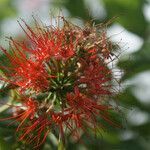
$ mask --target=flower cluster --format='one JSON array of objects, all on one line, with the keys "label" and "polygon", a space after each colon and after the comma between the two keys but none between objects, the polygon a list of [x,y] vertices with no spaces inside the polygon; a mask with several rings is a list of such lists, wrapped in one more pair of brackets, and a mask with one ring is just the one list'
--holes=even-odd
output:
[{"label": "flower cluster", "polygon": [[59,134],[62,141],[65,141],[65,132],[78,136],[79,132],[77,131],[87,132],[87,128],[95,131],[99,126],[103,126],[104,121],[116,127],[121,127],[110,118],[109,111],[114,109],[109,102],[109,100],[113,94],[113,86],[112,82],[113,78],[112,71],[108,67],[108,62],[113,61],[112,56],[112,50],[111,43],[106,36],[106,32],[97,26],[81,28],[68,22],[63,18],[58,20],[63,22],[63,26],[43,26],[35,19],[35,28],[33,29],[23,20],[19,23],[27,38],[23,41],[18,41],[10,38],[10,52],[6,51],[2,46],[1,49],[6,56],[9,62],[8,65],[0,65],[0,67],[6,75],[0,78],[4,81],[18,93],[18,95],[13,103],[12,107],[13,116],[9,118],[1,119],[0,120],[15,119],[18,124],[17,132],[19,132],[19,140],[23,140],[29,143],[36,141],[35,147],[37,147],[44,143],[47,136],[50,132],[55,132],[57,136]]}]

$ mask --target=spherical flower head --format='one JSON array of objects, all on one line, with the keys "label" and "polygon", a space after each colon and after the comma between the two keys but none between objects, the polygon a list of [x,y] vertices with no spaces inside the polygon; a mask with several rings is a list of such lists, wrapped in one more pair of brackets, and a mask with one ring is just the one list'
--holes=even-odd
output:
[{"label": "spherical flower head", "polygon": [[[109,102],[114,95],[114,90],[113,81],[115,77],[113,76],[111,68],[108,67],[109,62],[113,62],[112,50],[111,42],[107,39],[105,31],[97,26],[91,26],[82,28],[67,21],[62,17],[57,20],[63,23],[63,26],[43,26],[35,19],[35,28],[30,27],[23,19],[23,23],[19,23],[26,36],[26,40],[22,41],[18,41],[10,38],[10,53],[1,47],[1,49],[9,60],[9,65],[0,65],[0,68],[4,71],[5,75],[0,79],[8,84],[10,89],[17,91],[19,98],[15,99],[17,106],[19,103],[19,109],[14,109],[14,113],[16,115],[5,119],[16,119],[18,126],[17,130],[20,134],[19,140],[24,141],[30,144],[35,143],[34,147],[38,147],[44,143],[49,132],[59,133],[59,137],[65,144],[65,134],[72,133],[78,135],[79,131],[87,132],[86,128],[92,129],[95,132],[104,122],[116,127],[121,127],[116,122],[111,119],[109,112],[114,110],[112,105]],[[16,108],[13,104],[12,106]]]}]

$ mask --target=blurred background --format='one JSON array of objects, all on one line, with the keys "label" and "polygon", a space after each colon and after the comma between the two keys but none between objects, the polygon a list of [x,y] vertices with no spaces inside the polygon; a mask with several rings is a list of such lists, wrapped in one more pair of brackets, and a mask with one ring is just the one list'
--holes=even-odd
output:
[{"label": "blurred background", "polygon": [[[23,33],[17,23],[18,18],[23,18],[27,23],[32,24],[32,15],[35,15],[47,25],[50,25],[50,15],[57,16],[61,9],[61,14],[74,23],[81,26],[88,21],[93,20],[97,23],[106,22],[112,19],[112,23],[108,25],[108,37],[119,44],[121,48],[121,55],[116,65],[124,71],[124,72],[121,78],[122,82],[122,92],[117,97],[119,104],[122,107],[124,120],[123,124],[124,128],[119,130],[113,129],[101,133],[97,138],[93,137],[89,138],[83,135],[83,141],[76,144],[72,141],[68,141],[68,150],[150,150],[150,1],[148,0],[0,0],[0,44],[6,48],[9,47],[5,37],[22,37]],[[12,149],[16,150],[27,149],[20,144],[16,142],[16,137],[9,137],[14,131],[13,127],[8,127],[2,122],[0,122],[0,150],[8,150]],[[46,143],[41,149],[46,150],[57,149],[56,139],[52,136],[48,136]],[[6,95],[1,92],[0,95],[0,101],[4,100]],[[1,115],[5,108],[1,105],[0,110]],[[0,54],[0,60],[4,60],[4,56]]]}]

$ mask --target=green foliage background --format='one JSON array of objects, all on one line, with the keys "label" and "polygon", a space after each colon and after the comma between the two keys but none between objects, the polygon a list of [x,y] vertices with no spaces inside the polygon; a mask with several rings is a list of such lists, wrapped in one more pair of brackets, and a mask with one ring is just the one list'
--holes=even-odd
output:
[{"label": "green foliage background", "polygon": [[[150,70],[150,24],[146,19],[143,14],[143,6],[148,4],[148,0],[100,0],[103,4],[107,14],[99,18],[93,18],[89,12],[85,4],[86,0],[51,0],[50,4],[52,8],[65,8],[69,13],[71,17],[79,18],[85,22],[94,19],[96,20],[96,23],[100,23],[104,21],[104,20],[108,20],[116,16],[119,18],[115,19],[113,23],[118,23],[124,27],[127,30],[137,35],[142,38],[144,42],[141,48],[129,56],[123,56],[119,59],[118,66],[125,71],[125,72],[122,78],[124,82],[135,78],[139,74]],[[131,84],[124,88],[121,94],[118,95],[117,98],[120,104],[123,108],[128,108],[123,110],[124,112],[124,117],[126,121],[123,124],[125,128],[120,130],[114,129],[109,129],[105,132],[101,130],[101,134],[97,135],[97,138],[93,137],[86,137],[86,135],[83,136],[83,141],[76,144],[72,141],[68,141],[68,145],[66,149],[71,150],[150,150],[150,103],[146,104],[141,101],[135,94],[132,90],[136,87]],[[3,122],[0,122],[0,150],[11,150],[31,149],[30,146],[23,147],[21,143],[16,142],[16,136],[14,133],[15,126],[7,126],[7,121]],[[1,25],[3,21],[11,17],[17,17],[18,13],[15,5],[14,0],[0,0],[0,34],[2,37],[2,30]],[[148,117],[147,121],[139,125],[135,123],[131,123],[128,119],[127,115],[130,110],[137,109],[145,113]],[[41,149],[46,150],[52,149],[53,150],[57,149],[57,141],[51,134],[47,139],[46,144],[41,147]],[[2,102],[6,100],[7,93],[0,92],[0,101]],[[0,106],[0,112],[1,112],[0,116],[4,116],[5,114],[3,110],[5,110],[5,106]],[[134,135],[129,138],[122,138],[123,134],[131,133]],[[1,63],[5,58],[1,54],[0,59]],[[61,143],[58,149],[63,149]]]}]

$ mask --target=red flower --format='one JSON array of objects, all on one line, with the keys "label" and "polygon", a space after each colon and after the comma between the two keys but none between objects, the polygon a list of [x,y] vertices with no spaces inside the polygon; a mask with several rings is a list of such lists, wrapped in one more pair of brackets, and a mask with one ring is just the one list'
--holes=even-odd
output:
[{"label": "red flower", "polygon": [[[11,106],[13,112],[13,116],[8,118],[0,119],[1,121],[4,120],[8,120],[15,119],[15,121],[19,122],[19,127],[18,125],[17,132],[25,123],[26,125],[26,121],[28,120],[32,120],[35,116],[38,106],[37,102],[33,101],[35,100],[29,99],[24,98],[24,100],[23,98],[20,102],[22,101],[22,105],[20,106],[10,105],[10,108]],[[13,123],[12,121],[11,125]]]},{"label": "red flower", "polygon": [[73,40],[73,35],[69,35],[71,36],[68,38],[66,36],[64,29],[55,28],[55,27],[46,28],[37,23],[37,21],[35,21],[36,25],[36,31],[34,31],[28,26],[24,20],[21,20],[24,22],[26,29],[27,27],[27,32],[23,27],[20,23],[19,23],[22,28],[26,34],[26,35],[29,40],[30,48],[23,44],[17,44],[25,51],[27,51],[33,53],[33,56],[36,60],[41,61],[49,61],[50,59],[51,58],[66,59],[73,56],[74,55],[75,47],[73,42],[76,42],[74,41]]},{"label": "red flower", "polygon": [[92,95],[94,94],[99,95],[111,95],[111,83],[110,85],[111,77],[111,73],[107,66],[105,65],[103,61],[99,58],[97,59],[89,59],[88,62],[85,61],[80,64],[84,63],[84,69],[82,73],[79,77],[79,79],[75,82],[78,84],[82,86],[84,83],[85,87],[83,86],[83,90],[84,88],[87,92],[88,93]]},{"label": "red flower", "polygon": [[95,129],[96,125],[97,127],[97,120],[99,117],[103,119],[107,122],[114,126],[120,127],[121,126],[113,122],[109,116],[108,111],[109,110],[113,109],[112,108],[111,106],[103,105],[105,104],[100,104],[100,102],[94,100],[89,98],[85,95],[81,93],[77,87],[75,87],[74,93],[68,93],[67,96],[67,102],[70,107],[70,112],[72,115],[72,119],[74,119],[75,123],[77,128],[81,128],[84,129],[83,126],[84,128],[83,124],[85,124],[91,128]]},{"label": "red flower", "polygon": [[34,144],[35,148],[40,146],[45,140],[47,136],[50,131],[50,128],[49,128],[52,123],[51,119],[49,122],[48,117],[49,114],[44,113],[41,115],[37,114],[39,113],[39,105],[36,100],[23,98],[19,101],[23,103],[22,104],[21,106],[17,106],[11,105],[11,107],[13,111],[14,116],[8,118],[0,119],[0,121],[9,120],[15,119],[15,121],[11,122],[9,125],[15,122],[19,123],[18,127],[17,127],[16,131],[21,133],[20,137],[19,138],[20,141],[24,140],[25,141],[29,144],[35,141],[36,141],[36,144]]},{"label": "red flower", "polygon": [[113,96],[112,87],[112,71],[107,67],[106,59],[111,58],[110,51],[107,38],[105,33],[97,32],[97,27],[88,28],[83,29],[67,22],[63,19],[64,23],[64,27],[45,27],[41,25],[35,20],[36,29],[34,30],[24,22],[25,28],[19,23],[21,27],[27,36],[27,40],[20,42],[10,38],[10,53],[1,47],[1,49],[9,60],[9,65],[1,65],[0,68],[4,70],[5,76],[0,78],[1,80],[9,83],[8,89],[15,89],[21,98],[18,102],[20,106],[12,106],[12,111],[15,116],[3,119],[0,120],[15,119],[19,124],[17,130],[20,134],[19,141],[26,141],[28,144],[33,143],[34,147],[36,148],[43,144],[48,134],[54,131],[59,133],[59,137],[65,144],[65,129],[70,133],[75,134],[77,137],[79,130],[86,133],[91,128],[95,133],[97,128],[103,127],[103,122],[106,122],[115,127],[121,127],[111,119],[109,112],[113,107],[108,103],[109,99],[106,98]]},{"label": "red flower", "polygon": [[19,128],[19,132],[21,132],[21,136],[19,138],[20,141],[24,140],[25,142],[26,140],[26,143],[30,144],[34,142],[37,142],[35,143],[34,144],[34,148],[38,147],[44,143],[48,134],[49,134],[50,130],[50,129],[52,122],[51,123],[48,119],[48,116],[46,114],[42,114],[44,115],[40,115],[37,119],[36,117],[32,119],[29,120],[26,124]]},{"label": "red flower", "polygon": [[30,58],[27,58],[26,54],[22,51],[18,49],[19,50],[14,51],[12,48],[12,53],[14,54],[9,54],[5,49],[1,48],[6,55],[10,62],[10,66],[9,67],[5,67],[6,75],[10,78],[4,80],[19,87],[21,92],[23,92],[26,90],[33,90],[37,92],[42,91],[48,88],[49,87],[49,83],[48,79],[52,77],[52,76],[48,74],[49,73],[45,70],[45,66],[40,62],[35,61]]}]

